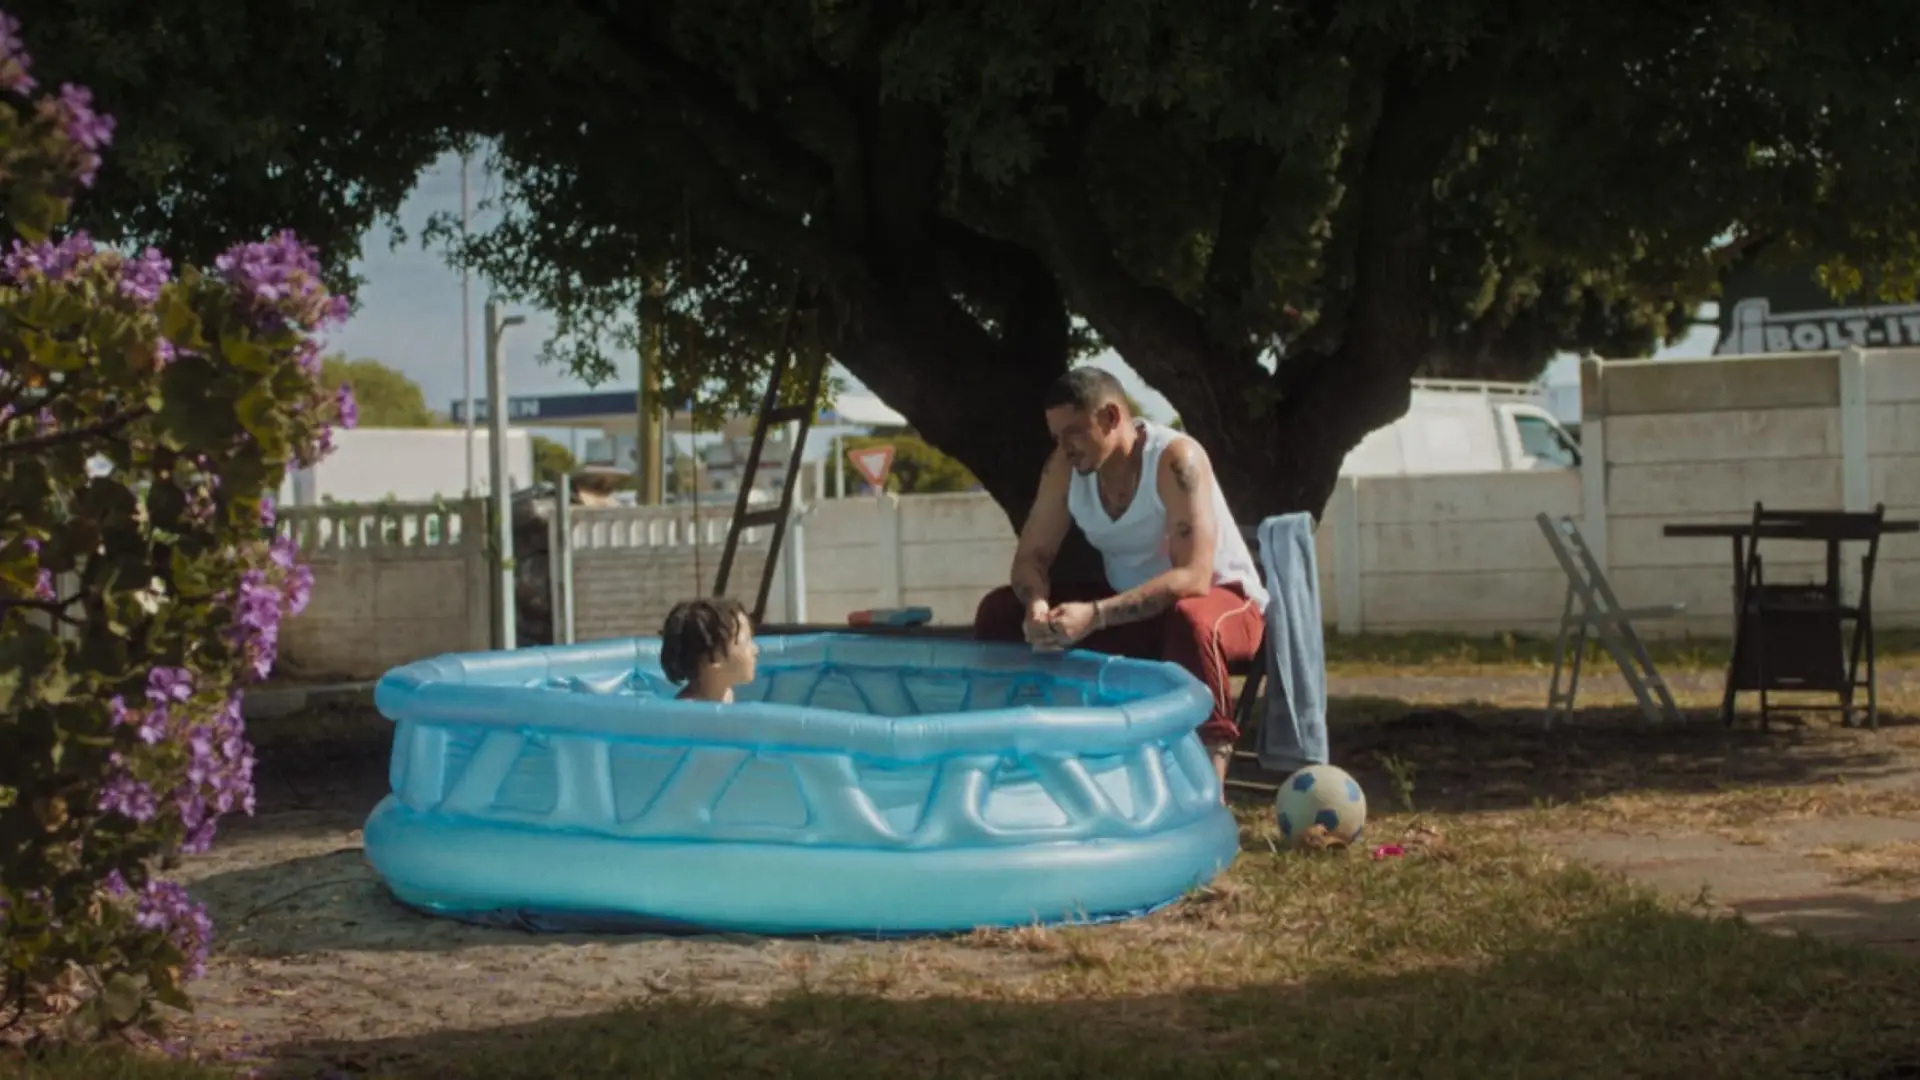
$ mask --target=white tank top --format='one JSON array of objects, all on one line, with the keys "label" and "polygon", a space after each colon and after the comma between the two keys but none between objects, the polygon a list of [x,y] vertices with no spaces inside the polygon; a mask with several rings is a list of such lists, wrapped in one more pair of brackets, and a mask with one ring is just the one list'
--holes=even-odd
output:
[{"label": "white tank top", "polygon": [[[1131,503],[1118,520],[1110,517],[1100,500],[1097,475],[1074,472],[1069,480],[1068,510],[1091,544],[1102,554],[1108,583],[1118,592],[1125,592],[1171,569],[1167,512],[1158,489],[1158,467],[1163,451],[1176,440],[1189,438],[1172,429],[1141,418],[1135,421],[1143,443],[1140,483]],[[1217,484],[1211,490],[1214,515],[1218,525],[1213,561],[1213,581],[1215,585],[1237,584],[1263,613],[1269,600],[1260,573]]]}]

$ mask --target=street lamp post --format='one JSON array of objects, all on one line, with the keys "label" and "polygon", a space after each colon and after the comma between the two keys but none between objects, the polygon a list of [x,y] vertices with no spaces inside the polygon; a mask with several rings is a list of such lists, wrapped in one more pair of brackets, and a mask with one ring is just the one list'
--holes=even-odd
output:
[{"label": "street lamp post", "polygon": [[477,467],[475,457],[476,426],[475,409],[475,364],[471,347],[470,272],[463,261],[470,222],[468,177],[469,157],[462,153],[460,161],[460,188],[461,234],[463,260],[461,268],[461,344],[464,380],[465,472],[466,484],[465,493],[468,500],[474,496]]},{"label": "street lamp post", "polygon": [[485,352],[488,388],[491,497],[495,532],[494,542],[497,571],[495,603],[496,647],[505,650],[516,649],[515,565],[514,560],[507,432],[507,404],[506,381],[501,346],[504,331],[525,321],[523,316],[501,316],[497,300],[489,299],[485,306]]}]

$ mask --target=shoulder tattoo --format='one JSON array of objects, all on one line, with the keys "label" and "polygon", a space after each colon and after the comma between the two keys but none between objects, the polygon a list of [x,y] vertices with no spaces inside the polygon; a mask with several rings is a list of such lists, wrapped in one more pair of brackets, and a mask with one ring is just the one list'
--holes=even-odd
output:
[{"label": "shoulder tattoo", "polygon": [[1201,478],[1201,470],[1198,462],[1190,454],[1183,454],[1172,457],[1170,464],[1176,484],[1183,493],[1192,494],[1198,489]]}]

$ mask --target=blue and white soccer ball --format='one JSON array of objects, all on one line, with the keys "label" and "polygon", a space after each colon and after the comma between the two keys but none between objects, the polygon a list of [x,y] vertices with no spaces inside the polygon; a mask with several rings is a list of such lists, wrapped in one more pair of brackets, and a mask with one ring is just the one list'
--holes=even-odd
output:
[{"label": "blue and white soccer ball", "polygon": [[1360,784],[1344,770],[1328,764],[1313,764],[1300,769],[1287,778],[1276,797],[1277,818],[1283,844],[1292,847],[1315,825],[1322,826],[1330,840],[1353,845],[1360,840],[1366,821],[1366,800]]}]

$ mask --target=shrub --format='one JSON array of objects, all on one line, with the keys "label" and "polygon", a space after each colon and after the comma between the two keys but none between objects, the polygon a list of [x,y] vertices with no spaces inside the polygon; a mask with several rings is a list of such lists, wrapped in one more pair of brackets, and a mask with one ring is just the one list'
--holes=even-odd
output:
[{"label": "shrub", "polygon": [[252,755],[241,718],[241,688],[271,671],[281,616],[304,606],[312,582],[289,537],[275,537],[273,499],[290,464],[310,463],[328,451],[330,428],[354,422],[352,391],[321,389],[318,331],[344,317],[347,302],[324,287],[312,252],[287,233],[232,248],[208,270],[180,269],[155,249],[126,253],[94,245],[83,233],[56,237],[72,197],[91,182],[114,128],[77,86],[38,96],[16,21],[0,14],[0,204],[18,238],[0,259],[0,1025],[65,1014],[68,1033],[160,1027],[155,1002],[187,1007],[184,985],[201,971],[211,931],[205,912],[156,868],[173,853],[204,851],[222,814],[253,810]]}]

